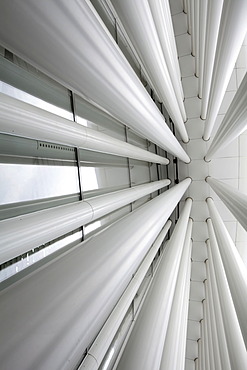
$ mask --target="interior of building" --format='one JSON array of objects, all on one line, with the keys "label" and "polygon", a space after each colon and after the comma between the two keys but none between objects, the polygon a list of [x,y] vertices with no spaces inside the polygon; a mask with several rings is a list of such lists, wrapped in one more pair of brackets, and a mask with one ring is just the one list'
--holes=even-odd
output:
[{"label": "interior of building", "polygon": [[1,0],[0,25],[0,208],[0,367],[5,370],[247,370],[247,73],[247,0],[75,0],[69,1]]}]

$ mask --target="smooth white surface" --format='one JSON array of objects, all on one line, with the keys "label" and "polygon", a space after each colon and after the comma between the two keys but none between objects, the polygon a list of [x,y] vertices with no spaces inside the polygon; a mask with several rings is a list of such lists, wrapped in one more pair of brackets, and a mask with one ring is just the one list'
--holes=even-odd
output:
[{"label": "smooth white surface", "polygon": [[162,181],[141,185],[128,189],[118,191],[74,203],[51,208],[12,218],[0,221],[0,262],[2,263],[50,241],[95,220],[140,198],[169,184],[171,180],[162,180]]},{"label": "smooth white surface", "polygon": [[28,0],[24,3],[17,1],[10,2],[6,0],[1,2],[0,29],[0,42],[8,49],[31,63],[76,93],[91,100],[141,135],[188,163],[189,159],[167,126],[163,117],[107,30],[92,6],[88,1],[74,2],[68,2],[64,0],[59,2],[51,1],[45,3]]},{"label": "smooth white surface", "polygon": [[142,308],[126,346],[122,357],[118,366],[118,370],[126,369],[130,370],[138,368],[149,370],[150,369],[159,369],[161,361],[164,343],[166,336],[169,319],[174,293],[184,242],[192,201],[188,198],[169,242],[167,245],[156,275],[153,281]]},{"label": "smooth white surface", "polygon": [[70,369],[76,366],[82,354],[95,337],[117,302],[169,216],[190,183],[189,178],[120,220],[87,241],[79,244],[75,247],[33,273],[2,291],[0,295],[1,327],[5,335],[1,337],[0,347],[1,365],[6,370],[18,369],[23,370],[34,369]]},{"label": "smooth white surface", "polygon": [[105,134],[70,121],[51,113],[45,111],[41,109],[15,99],[4,94],[0,94],[0,131],[4,133],[31,138],[46,141],[65,144],[87,149],[120,156],[124,156],[141,160],[150,161],[156,163],[168,164],[168,160],[130,144],[121,141]]},{"label": "smooth white surface", "polygon": [[247,344],[247,327],[246,318],[247,296],[247,271],[243,261],[226,228],[216,208],[212,199],[208,197],[207,202],[211,219],[208,222],[208,227],[210,226],[211,231],[211,223],[214,230],[217,240],[217,245],[219,249],[219,252],[223,262],[225,271],[238,318],[243,337],[246,344]]},{"label": "smooth white surface", "polygon": [[[246,369],[247,365],[247,355],[244,341],[239,324],[237,315],[234,306],[230,290],[227,279],[222,260],[220,254],[218,245],[216,240],[211,219],[207,219],[207,223],[209,234],[210,243],[208,243],[208,247],[210,248],[212,256],[212,261],[214,269],[218,291],[221,310],[228,350],[231,368],[235,369],[242,370]],[[246,305],[242,308],[245,312]]]}]

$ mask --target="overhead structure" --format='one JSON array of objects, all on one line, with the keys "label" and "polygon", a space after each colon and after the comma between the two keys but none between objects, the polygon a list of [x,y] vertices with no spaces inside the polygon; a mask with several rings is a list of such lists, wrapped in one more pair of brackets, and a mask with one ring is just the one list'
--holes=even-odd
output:
[{"label": "overhead structure", "polygon": [[212,257],[209,262],[212,263],[214,269],[220,304],[228,351],[231,367],[233,369],[237,369],[242,370],[246,369],[247,365],[247,357],[245,344],[243,339],[241,330],[239,325],[238,318],[234,306],[230,290],[228,284],[223,264],[221,258],[213,228],[211,219],[207,219],[207,223],[209,234],[209,238],[210,242],[207,243],[210,249]]},{"label": "overhead structure", "polygon": [[228,281],[239,322],[239,323],[246,346],[247,348],[247,334],[246,313],[245,308],[247,305],[247,271],[243,261],[226,228],[219,214],[212,198],[208,198],[207,203],[209,211],[210,216],[213,221],[209,220],[210,230],[211,232],[211,224],[213,225],[214,231],[217,238],[217,244],[224,266],[225,271]]},{"label": "overhead structure", "polygon": [[244,0],[225,0],[223,4],[222,12],[215,57],[211,88],[207,112],[207,117],[203,137],[205,141],[209,140],[225,93],[235,64],[247,30],[247,2]]},{"label": "overhead structure", "polygon": [[[123,1],[115,0],[111,1],[121,22],[131,41],[138,53],[144,65],[145,69],[148,73],[159,96],[161,97],[168,112],[180,134],[183,141],[188,142],[188,135],[184,123],[187,119],[184,107],[183,100],[181,93],[181,82],[178,75],[175,74],[174,63],[175,56],[169,39],[171,26],[169,20],[167,22],[169,7],[165,7],[161,1],[155,2],[146,0],[141,2],[134,2],[130,0]],[[160,42],[160,35],[162,36],[163,43]],[[160,29],[161,33],[156,31]],[[168,0],[164,1],[168,4]]]},{"label": "overhead structure", "polygon": [[[146,370],[151,369],[158,370],[160,367],[163,349],[166,337],[169,320],[176,284],[184,243],[188,222],[192,204],[192,200],[190,197],[186,202],[164,254],[157,273],[143,305],[142,309],[139,315],[119,363],[118,370],[133,370],[138,367]],[[186,276],[187,266],[189,261],[184,261],[186,268],[184,272]],[[153,320],[154,316],[157,319]]]},{"label": "overhead structure", "polygon": [[247,195],[239,191],[235,188],[211,177],[207,177],[206,180],[207,182],[231,212],[236,218],[247,232]]},{"label": "overhead structure", "polygon": [[245,73],[245,76],[242,81],[240,86],[237,91],[224,117],[222,122],[219,127],[212,141],[205,157],[207,161],[211,159],[219,149],[224,148],[247,129],[247,73]]},{"label": "overhead structure", "polygon": [[[9,50],[22,57],[56,80],[62,83],[72,91],[92,101],[138,133],[185,162],[190,162],[189,158],[167,126],[163,117],[131,67],[103,25],[93,7],[88,1],[68,3],[64,0],[60,2],[52,1],[45,7],[33,0],[29,0],[24,3],[16,1],[11,2],[3,1],[1,5],[0,28],[0,42]],[[25,27],[18,25],[29,25]],[[72,52],[74,57],[70,58]]]}]

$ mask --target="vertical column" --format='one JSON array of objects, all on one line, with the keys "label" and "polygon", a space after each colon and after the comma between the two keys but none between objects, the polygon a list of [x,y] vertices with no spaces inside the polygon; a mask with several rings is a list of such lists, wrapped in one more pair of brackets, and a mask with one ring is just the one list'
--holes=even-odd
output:
[{"label": "vertical column", "polygon": [[163,348],[166,336],[172,304],[180,262],[184,244],[184,240],[187,229],[189,216],[192,204],[192,200],[190,198],[186,200],[184,208],[179,219],[169,242],[166,248],[161,262],[159,268],[150,288],[140,313],[138,317],[118,366],[119,370],[127,369],[130,370],[135,370],[138,368],[145,370],[158,370],[161,362]]},{"label": "vertical column", "polygon": [[209,234],[210,242],[208,245],[211,251],[213,262],[214,269],[218,291],[220,304],[225,332],[229,356],[232,369],[243,370],[247,369],[247,355],[245,346],[241,331],[235,310],[230,291],[222,262],[213,228],[211,219],[207,219],[207,223]]},{"label": "vertical column", "polygon": [[213,305],[215,316],[215,322],[217,330],[216,329],[217,334],[221,365],[222,370],[231,370],[231,366],[229,356],[226,339],[225,332],[220,303],[216,281],[211,250],[209,247],[210,243],[209,238],[206,242],[208,249],[208,262],[205,264],[208,268],[208,275],[207,275],[209,283],[210,290],[212,291]]},{"label": "vertical column", "polygon": [[209,354],[209,345],[208,326],[208,318],[206,309],[206,305],[205,298],[202,303],[203,305],[203,319],[202,323],[203,329],[203,340],[204,348],[205,366],[205,370],[208,369],[210,369]]},{"label": "vertical column", "polygon": [[247,97],[247,72],[244,78],[233,99],[231,104],[226,113],[223,120],[218,129],[214,137],[206,155],[205,159],[210,160],[215,153],[221,148],[225,147],[232,141],[240,135],[246,129],[247,125],[247,103],[246,105]]},{"label": "vertical column", "polygon": [[226,228],[216,208],[212,198],[208,198],[207,203],[209,211],[210,216],[212,220],[209,221],[210,227],[212,223],[215,234],[217,238],[217,244],[219,248],[219,252],[223,262],[225,271],[233,300],[246,347],[247,347],[247,323],[246,318],[247,296],[247,271],[243,261]]},{"label": "vertical column", "polygon": [[209,363],[209,369],[212,370],[217,370],[219,369],[215,369],[214,356],[214,350],[212,336],[212,320],[211,313],[209,307],[209,298],[208,287],[208,283],[207,278],[204,282],[205,292],[205,301],[206,309],[207,325],[208,343]]},{"label": "vertical column", "polygon": [[200,16],[199,23],[199,82],[198,95],[200,99],[202,98],[203,82],[204,74],[204,70],[205,50],[206,30],[207,10],[207,8],[208,0],[201,0],[199,6],[199,18]]},{"label": "vertical column", "polygon": [[[207,114],[207,120],[205,123],[205,128],[203,136],[204,140],[209,140],[220,107],[226,90],[236,61],[247,30],[247,4],[246,0],[225,0],[223,4],[221,20],[217,44],[212,81]],[[212,3],[218,3],[218,1],[212,1]]]}]

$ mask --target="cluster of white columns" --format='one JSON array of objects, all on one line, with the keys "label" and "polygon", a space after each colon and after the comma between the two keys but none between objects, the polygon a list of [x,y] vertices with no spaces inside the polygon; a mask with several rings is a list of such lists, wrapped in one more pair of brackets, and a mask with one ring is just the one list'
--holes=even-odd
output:
[{"label": "cluster of white columns", "polygon": [[186,162],[190,159],[166,124],[164,118],[104,25],[90,2],[86,1],[81,2],[51,1],[46,6],[33,0],[28,0],[24,3],[17,1],[10,2],[4,0],[1,5],[2,10],[0,16],[0,40],[2,45],[12,52],[26,60],[74,92],[98,105],[139,134]]},{"label": "cluster of white columns", "polygon": [[155,2],[146,0],[141,2],[134,2],[131,0],[122,1],[116,0],[112,0],[112,3],[120,20],[132,43],[140,56],[145,68],[153,83],[155,89],[158,95],[162,100],[168,112],[179,132],[184,142],[188,142],[188,137],[184,123],[187,120],[184,106],[179,69],[174,67],[177,56],[176,47],[174,51],[175,44],[172,24],[168,0]]},{"label": "cluster of white columns", "polygon": [[[130,370],[138,368],[159,370],[168,360],[172,367],[177,359],[170,350],[173,344],[177,353],[179,347],[174,333],[184,334],[180,338],[183,342],[185,339],[184,333],[181,307],[173,306],[174,300],[182,302],[185,295],[181,294],[182,284],[185,288],[186,298],[188,298],[188,289],[186,288],[188,283],[188,265],[190,264],[191,236],[191,222],[189,218],[192,202],[190,198],[186,200],[185,205],[171,238],[165,249],[164,254],[157,273],[154,279],[128,341],[118,366],[119,370],[127,369]],[[186,302],[184,308],[187,313]],[[172,322],[170,319],[172,314]]]},{"label": "cluster of white columns", "polygon": [[[191,182],[189,178],[180,183],[128,215],[93,237],[57,257],[17,282],[3,289],[0,294],[1,329],[4,334],[0,340],[0,354],[2,367],[6,369],[18,369],[23,370],[34,369],[70,369],[77,366],[84,351],[92,342],[131,280],[133,275],[149,250],[165,223]],[[177,272],[183,245],[182,240],[180,246],[176,250],[173,262]],[[191,205],[187,200],[184,219],[181,225],[185,233]],[[184,239],[179,233],[178,237]]]}]

